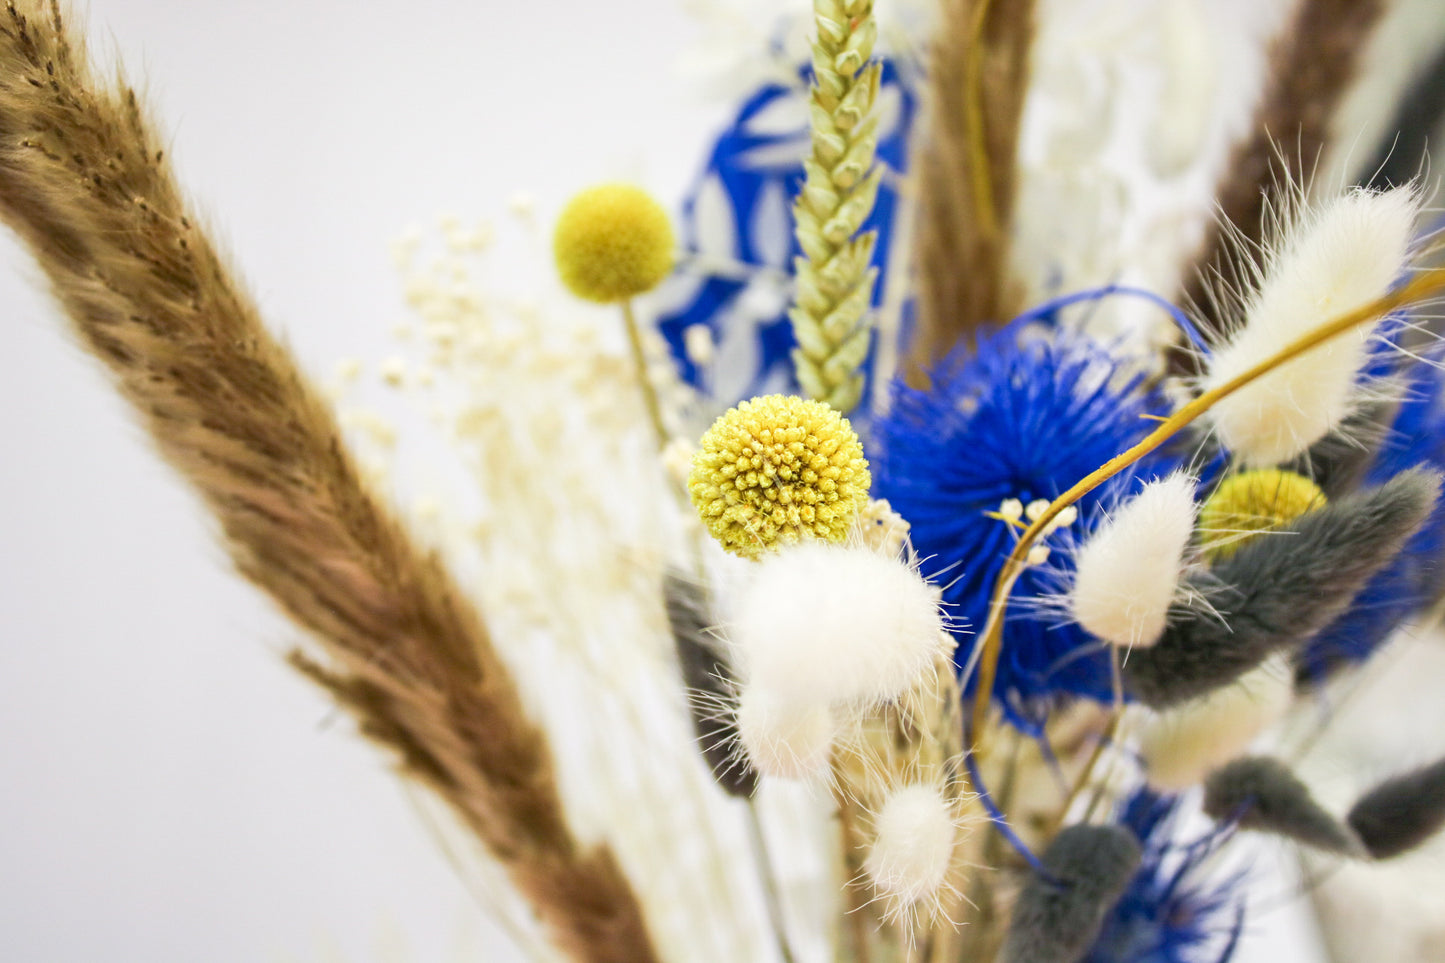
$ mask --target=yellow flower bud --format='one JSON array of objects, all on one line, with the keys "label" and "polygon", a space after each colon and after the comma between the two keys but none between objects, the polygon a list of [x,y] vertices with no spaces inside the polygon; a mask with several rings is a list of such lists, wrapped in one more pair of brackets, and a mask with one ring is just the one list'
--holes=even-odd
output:
[{"label": "yellow flower bud", "polygon": [[562,281],[572,293],[586,300],[603,303],[622,301],[652,289],[665,278],[673,266],[675,241],[669,218],[661,205],[642,189],[626,184],[605,184],[581,192],[566,206],[558,220],[553,241],[555,262]]},{"label": "yellow flower bud", "polygon": [[867,505],[871,479],[860,441],[847,420],[825,403],[773,394],[743,402],[720,417],[702,438],[688,478],[688,489],[705,525],[729,552],[752,559],[779,541],[794,542],[807,535],[835,542],[843,539],[860,511]]},{"label": "yellow flower bud", "polygon": [[1200,527],[1208,541],[1204,550],[1211,560],[1225,559],[1258,534],[1283,527],[1310,510],[1321,507],[1327,502],[1324,494],[1312,480],[1296,473],[1277,469],[1265,469],[1238,473],[1223,480],[1204,504],[1200,517]]}]

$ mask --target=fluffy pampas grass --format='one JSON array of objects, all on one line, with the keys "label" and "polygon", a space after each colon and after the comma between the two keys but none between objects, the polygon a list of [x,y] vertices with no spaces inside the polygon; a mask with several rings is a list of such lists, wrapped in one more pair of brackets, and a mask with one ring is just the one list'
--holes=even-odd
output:
[{"label": "fluffy pampas grass", "polygon": [[[1405,267],[1419,202],[1413,189],[1401,188],[1381,193],[1358,190],[1299,216],[1266,251],[1261,286],[1245,306],[1244,323],[1210,360],[1206,377],[1207,388],[1219,387],[1317,327],[1325,319],[1346,314],[1384,295]],[[1210,421],[1222,444],[1249,466],[1266,467],[1295,458],[1345,420],[1357,399],[1356,378],[1365,360],[1373,325],[1362,325],[1285,364],[1216,404],[1210,414]]]},{"label": "fluffy pampas grass", "polygon": [[1078,552],[1075,580],[1068,601],[1072,616],[1089,632],[1117,646],[1150,646],[1157,640],[1167,624],[1168,611],[1177,593],[1195,517],[1194,479],[1182,474],[1175,474],[1151,483],[1100,526]]}]

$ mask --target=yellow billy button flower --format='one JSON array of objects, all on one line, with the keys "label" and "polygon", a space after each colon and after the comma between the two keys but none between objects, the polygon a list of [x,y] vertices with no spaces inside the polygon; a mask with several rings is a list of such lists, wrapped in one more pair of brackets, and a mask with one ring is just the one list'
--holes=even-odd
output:
[{"label": "yellow billy button flower", "polygon": [[867,502],[871,478],[860,441],[847,420],[826,404],[793,396],[771,395],[743,402],[720,417],[703,436],[688,479],[688,489],[705,525],[729,552],[754,559],[777,542],[796,542],[807,535],[830,541],[841,541]]},{"label": "yellow billy button flower", "polygon": [[578,193],[564,209],[556,225],[553,242],[555,262],[563,284],[579,298],[600,303],[616,303],[651,290],[666,277],[673,265],[675,240],[667,213],[649,194],[637,187],[624,184],[604,184]]},{"label": "yellow billy button flower", "polygon": [[1244,544],[1261,533],[1281,528],[1307,512],[1325,505],[1326,499],[1319,487],[1310,479],[1293,472],[1277,469],[1265,469],[1238,473],[1223,480],[1205,502],[1200,514],[1200,527],[1206,538],[1205,554],[1214,561],[1229,558]]}]

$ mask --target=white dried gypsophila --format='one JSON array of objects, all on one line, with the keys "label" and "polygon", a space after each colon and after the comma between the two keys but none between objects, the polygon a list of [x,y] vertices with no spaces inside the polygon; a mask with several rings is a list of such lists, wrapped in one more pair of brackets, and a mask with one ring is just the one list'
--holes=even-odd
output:
[{"label": "white dried gypsophila", "polygon": [[908,537],[911,525],[892,509],[888,501],[883,499],[874,499],[860,512],[856,525],[858,537],[862,544],[874,551],[889,557],[903,558],[910,547]]},{"label": "white dried gypsophila", "polygon": [[[1218,388],[1317,328],[1322,320],[1341,316],[1385,295],[1406,268],[1420,202],[1415,189],[1407,187],[1378,193],[1360,189],[1297,213],[1280,215],[1287,222],[1267,245],[1260,270],[1260,288],[1245,305],[1241,327],[1209,358],[1204,386]],[[1357,382],[1377,321],[1346,332],[1267,373],[1214,405],[1207,418],[1222,444],[1246,465],[1263,468],[1294,459],[1344,421],[1362,396]]]},{"label": "white dried gypsophila", "polygon": [[1192,536],[1197,508],[1194,496],[1196,481],[1182,472],[1148,483],[1136,496],[1119,506],[1110,518],[1104,521],[1078,550],[1074,582],[1067,601],[1074,619],[1087,631],[1116,646],[1149,646],[1155,643],[1166,626],[1169,610],[1179,593],[1187,549]]},{"label": "white dried gypsophila", "polygon": [[[637,889],[665,957],[722,961],[766,957],[774,945],[748,828],[737,806],[716,788],[695,747],[659,593],[665,559],[679,556],[686,515],[672,510],[671,482],[659,462],[617,320],[549,296],[518,299],[487,289],[477,241],[492,230],[465,231],[451,220],[440,257],[422,264],[415,234],[395,250],[415,324],[398,329],[400,352],[377,373],[384,387],[402,393],[444,433],[448,454],[460,461],[465,473],[460,497],[429,496],[431,521],[416,519],[416,526],[445,549],[455,570],[471,587],[558,757],[557,775],[570,820],[581,837],[609,842]],[[806,895],[787,903],[789,937],[801,948],[824,945],[832,898],[826,826],[803,793],[773,792],[762,803],[769,829],[789,846],[776,860],[789,868],[787,883]],[[381,416],[366,410],[349,417],[378,475],[402,453],[387,445],[393,430]],[[355,391],[358,365],[342,365],[337,390]],[[511,927],[536,934],[535,920],[520,906]],[[518,212],[516,222],[530,231],[534,218]]]},{"label": "white dried gypsophila", "polygon": [[1295,699],[1292,674],[1287,661],[1281,657],[1269,660],[1233,683],[1190,702],[1149,718],[1140,732],[1140,753],[1146,779],[1152,787],[1176,793],[1200,783],[1209,772],[1242,754],[1260,735],[1283,718]]},{"label": "white dried gypsophila", "polygon": [[897,697],[930,668],[941,644],[943,624],[936,592],[909,563],[862,546],[807,541],[764,556],[736,598],[726,633],[739,654],[739,667],[746,684],[760,686],[793,703],[866,706]]}]

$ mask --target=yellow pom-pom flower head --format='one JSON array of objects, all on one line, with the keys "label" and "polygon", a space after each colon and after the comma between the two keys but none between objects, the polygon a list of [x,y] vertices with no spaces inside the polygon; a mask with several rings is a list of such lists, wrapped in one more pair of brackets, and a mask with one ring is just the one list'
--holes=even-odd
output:
[{"label": "yellow pom-pom flower head", "polygon": [[1240,472],[1223,480],[1205,502],[1200,515],[1200,527],[1208,540],[1205,554],[1214,561],[1231,557],[1243,544],[1263,533],[1283,527],[1307,512],[1325,505],[1326,499],[1319,487],[1309,478],[1287,470],[1266,469]]},{"label": "yellow pom-pom flower head", "polygon": [[848,421],[827,404],[786,395],[770,395],[743,402],[720,417],[702,438],[689,475],[688,489],[706,527],[730,553],[753,559],[772,546],[811,537],[832,541],[842,540],[867,502],[871,478],[861,444]]},{"label": "yellow pom-pom flower head", "polygon": [[553,237],[554,257],[561,280],[569,290],[582,299],[602,303],[620,302],[650,290],[666,277],[674,263],[675,238],[667,213],[651,196],[638,187],[625,184],[604,184],[584,191],[575,196],[559,217]]}]

